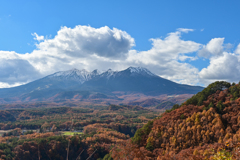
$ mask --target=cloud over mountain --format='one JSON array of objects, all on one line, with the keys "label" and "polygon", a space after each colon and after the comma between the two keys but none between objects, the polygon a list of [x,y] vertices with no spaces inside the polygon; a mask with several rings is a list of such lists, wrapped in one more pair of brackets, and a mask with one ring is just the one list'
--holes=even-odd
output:
[{"label": "cloud over mountain", "polygon": [[163,39],[158,38],[156,39],[151,39],[152,43],[152,48],[147,51],[136,52],[138,51],[131,51],[129,54],[128,61],[137,65],[144,66],[165,78],[173,80],[184,83],[191,84],[197,83],[197,77],[198,69],[194,67],[187,63],[183,62],[187,59],[194,59],[194,57],[188,55],[199,50],[201,44],[197,43],[193,41],[185,41],[181,39],[182,32],[187,32],[192,30],[183,29],[179,29],[179,30],[175,32],[169,33],[167,37]]},{"label": "cloud over mountain", "polygon": [[[145,67],[157,74],[167,79],[186,84],[207,84],[215,80],[223,80],[236,81],[240,80],[240,67],[238,63],[240,56],[239,46],[236,48],[234,54],[228,51],[224,43],[224,38],[213,38],[205,45],[189,40],[183,40],[181,35],[194,31],[194,29],[180,28],[175,31],[168,34],[163,38],[151,38],[152,46],[149,50],[143,51],[139,51],[132,48],[135,44],[135,40],[125,31],[115,28],[111,29],[107,26],[99,28],[94,28],[90,26],[83,26],[79,25],[73,28],[63,27],[58,31],[56,36],[51,38],[33,33],[34,38],[36,41],[36,49],[29,53],[21,54],[11,51],[0,51],[0,87],[8,87],[28,82],[58,71],[62,71],[74,68],[91,70],[95,69],[104,70],[111,68],[115,70],[121,70],[131,66],[140,66]],[[199,59],[203,57],[210,60],[210,65],[200,70],[190,62]]]}]

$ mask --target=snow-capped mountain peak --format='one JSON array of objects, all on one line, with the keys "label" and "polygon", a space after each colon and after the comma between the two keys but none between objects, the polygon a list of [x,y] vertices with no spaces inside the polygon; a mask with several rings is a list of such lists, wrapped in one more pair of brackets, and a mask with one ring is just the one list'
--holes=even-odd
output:
[{"label": "snow-capped mountain peak", "polygon": [[143,74],[143,75],[156,76],[156,75],[151,72],[147,69],[142,67],[130,67],[126,70],[128,70],[132,73]]},{"label": "snow-capped mountain peak", "polygon": [[84,83],[84,82],[89,80],[93,78],[93,77],[98,75],[101,73],[97,70],[92,71],[94,72],[89,72],[86,70],[85,69],[79,70],[75,68],[67,71],[60,71],[53,74],[49,76],[48,77],[48,78],[52,78],[62,80],[70,80],[79,81],[80,83]]},{"label": "snow-capped mountain peak", "polygon": [[74,68],[70,70],[64,71],[60,71],[46,77],[46,78],[55,79],[53,80],[69,81],[67,80],[75,81],[82,84],[87,81],[91,80],[93,78],[98,76],[107,78],[108,80],[110,77],[114,77],[119,76],[125,73],[130,73],[131,76],[139,75],[146,76],[157,76],[149,71],[148,69],[141,67],[130,67],[125,70],[121,71],[113,71],[112,69],[108,69],[108,70],[102,73],[98,70],[97,69],[90,72],[84,69],[80,70]]}]

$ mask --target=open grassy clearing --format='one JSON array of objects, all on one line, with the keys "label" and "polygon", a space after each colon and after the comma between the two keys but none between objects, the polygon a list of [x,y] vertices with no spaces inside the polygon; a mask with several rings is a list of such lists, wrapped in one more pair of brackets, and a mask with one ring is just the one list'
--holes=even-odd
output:
[{"label": "open grassy clearing", "polygon": [[70,136],[83,134],[83,132],[76,132],[68,131],[64,131],[63,130],[62,135]]},{"label": "open grassy clearing", "polygon": [[11,129],[9,130],[0,130],[0,136],[1,136],[5,133],[7,133],[13,130]]}]

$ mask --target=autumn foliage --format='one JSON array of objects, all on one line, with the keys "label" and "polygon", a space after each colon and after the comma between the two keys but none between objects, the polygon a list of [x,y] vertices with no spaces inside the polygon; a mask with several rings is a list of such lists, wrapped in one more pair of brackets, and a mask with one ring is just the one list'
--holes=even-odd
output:
[{"label": "autumn foliage", "polygon": [[[43,131],[51,128],[51,131],[46,133],[35,133],[24,135],[20,135],[21,128],[16,128],[10,132],[4,137],[0,137],[0,153],[1,159],[12,159],[8,157],[13,157],[17,160],[24,159],[35,159],[39,158],[39,151],[41,159],[66,159],[66,153],[69,145],[69,159],[77,159],[78,155],[82,159],[87,159],[90,155],[92,160],[98,159],[108,160],[106,159],[127,160],[181,160],[190,159],[197,160],[208,159],[212,160],[225,159],[240,159],[240,84],[232,84],[225,82],[215,82],[185,102],[181,105],[174,105],[172,109],[168,110],[154,119],[149,120],[145,109],[138,107],[111,105],[103,111],[90,111],[86,114],[81,112],[75,113],[71,110],[66,110],[69,114],[58,114],[48,117],[58,119],[64,119],[61,123],[47,122],[46,117],[42,116],[36,116],[37,112],[32,113],[20,112],[19,117],[23,117],[27,115],[32,119],[23,121],[28,123],[37,117],[41,122],[41,128]],[[83,135],[67,136],[63,136],[58,134],[59,129],[69,128],[70,125],[77,128],[84,126]],[[0,124],[2,128],[9,127],[13,127],[12,122]],[[70,115],[78,120],[74,122],[69,118]],[[102,120],[93,119],[100,116]],[[133,138],[128,135],[135,133]],[[66,109],[62,108],[61,112]],[[136,124],[132,126],[128,124]],[[84,114],[87,117],[83,118]],[[136,117],[133,116],[138,113]],[[4,115],[8,114],[7,111]],[[135,132],[138,127],[139,129]]]},{"label": "autumn foliage", "polygon": [[237,151],[239,151],[240,133],[240,86],[236,84],[231,85],[226,82],[215,82],[201,92],[191,98],[180,106],[175,108],[168,112],[166,112],[161,116],[138,130],[130,142],[121,145],[112,150],[112,155],[114,159],[149,159],[154,160],[183,159],[216,159],[217,156],[222,156],[239,159],[240,157]]}]

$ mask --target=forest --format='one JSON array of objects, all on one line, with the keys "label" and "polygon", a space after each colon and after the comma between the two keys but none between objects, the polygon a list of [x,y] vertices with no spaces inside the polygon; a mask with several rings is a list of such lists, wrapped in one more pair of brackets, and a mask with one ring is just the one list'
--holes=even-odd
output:
[{"label": "forest", "polygon": [[18,160],[33,159],[59,159],[84,159],[102,159],[108,157],[111,150],[114,146],[124,142],[134,136],[135,132],[150,120],[158,116],[161,113],[138,106],[116,105],[109,105],[110,106],[74,107],[65,107],[21,109],[3,110],[0,111],[0,158],[10,160],[14,159]]},{"label": "forest", "polygon": [[[208,159],[212,160],[225,159],[231,160],[240,158],[240,84],[218,81],[211,84],[203,90],[181,104],[176,104],[170,109],[163,112],[159,112],[141,107],[137,106],[119,105],[110,105],[106,107],[79,108],[66,107],[35,109],[26,109],[2,110],[0,126],[2,130],[9,130],[9,132],[3,133],[1,139],[0,151],[1,159],[55,159],[87,159],[108,160],[112,159],[121,160],[172,160],[193,159],[195,160]],[[74,133],[70,135],[65,135],[66,131]]]},{"label": "forest", "polygon": [[128,159],[171,160],[178,159],[176,160],[185,159],[210,159],[214,160],[223,159],[240,159],[240,128],[239,130],[240,122],[240,84],[232,84],[220,81],[222,82],[216,82],[211,84],[202,91],[192,97],[182,104],[180,105],[174,105],[172,109],[168,110],[160,116],[149,122],[136,132],[133,138],[126,143],[119,146],[112,150],[112,154],[113,159]]}]

